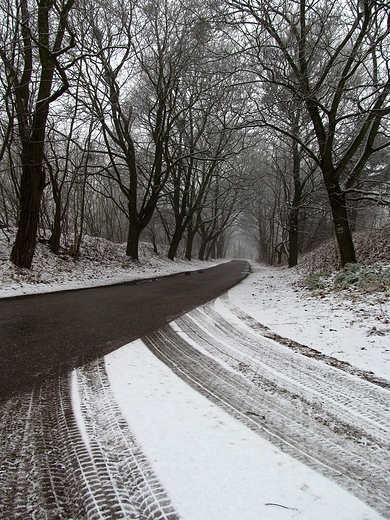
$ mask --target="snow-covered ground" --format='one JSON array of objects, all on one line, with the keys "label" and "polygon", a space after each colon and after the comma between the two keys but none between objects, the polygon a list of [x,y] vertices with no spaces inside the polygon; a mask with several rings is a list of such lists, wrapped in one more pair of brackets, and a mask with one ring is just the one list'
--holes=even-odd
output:
[{"label": "snow-covered ground", "polygon": [[[178,511],[185,520],[205,519],[209,520],[296,519],[318,520],[377,519],[380,515],[334,483],[292,458],[253,432],[189,387],[153,356],[140,340],[106,356],[106,368],[118,403],[145,451],[149,456],[156,474],[164,484]],[[284,268],[273,268],[252,263],[252,274],[227,294],[233,304],[275,332],[376,374],[390,380],[390,342],[382,322],[378,317],[389,316],[389,304],[383,302],[377,305],[362,300],[356,307],[344,301],[339,293],[321,298],[315,297],[297,284],[301,277],[298,271]],[[217,301],[215,307],[224,315],[224,306]],[[374,327],[384,333],[380,335],[371,334]]]},{"label": "snow-covered ground", "polygon": [[302,279],[305,275],[300,268],[289,269],[252,264],[253,273],[241,284],[229,291],[229,298],[240,308],[261,323],[282,336],[296,341],[342,361],[346,361],[361,369],[374,372],[378,376],[390,379],[390,303],[389,294],[385,292],[363,293],[356,291],[328,291],[313,293],[302,286]]},{"label": "snow-covered ground", "polygon": [[[152,354],[140,340],[119,349],[106,357],[106,368],[116,399],[133,432],[183,520],[254,520],[260,519],[373,520],[381,517],[378,513],[346,491],[291,457],[252,431],[192,389]],[[315,296],[301,285],[303,274],[299,269],[274,268],[252,263],[252,273],[228,293],[230,301],[237,307],[276,333],[390,380],[390,305],[386,293],[348,297],[343,293],[326,292]],[[33,273],[20,273],[6,260],[0,261],[0,297],[111,283],[138,278],[152,277],[216,264],[182,261],[170,262],[144,248],[140,266],[127,263],[125,257],[101,264],[98,258],[85,258],[75,267],[69,259],[64,260],[60,268],[52,263],[51,256],[38,251]],[[109,244],[103,243],[107,251]]]},{"label": "snow-covered ground", "polygon": [[115,396],[138,441],[147,455],[158,478],[164,485],[176,509],[183,520],[286,520],[290,519],[309,520],[375,520],[381,518],[378,513],[334,483],[280,450],[191,388],[152,355],[141,341],[137,341],[107,356],[106,367]]},{"label": "snow-covered ground", "polygon": [[[390,308],[389,293],[382,291],[369,292],[347,291],[322,291],[312,292],[303,286],[302,281],[307,275],[305,268],[291,269],[265,266],[252,262],[252,274],[241,284],[228,292],[233,303],[274,332],[366,370],[372,371],[378,376],[390,378]],[[67,255],[57,257],[49,253],[47,246],[39,243],[31,270],[19,270],[9,262],[10,243],[0,234],[0,297],[6,297],[112,284],[145,278],[152,278],[189,270],[211,267],[220,261],[203,262],[182,260],[169,261],[164,255],[155,255],[150,244],[141,243],[139,264],[132,262],[125,256],[125,245],[116,245],[104,239],[85,237],[80,259],[76,262]]]}]

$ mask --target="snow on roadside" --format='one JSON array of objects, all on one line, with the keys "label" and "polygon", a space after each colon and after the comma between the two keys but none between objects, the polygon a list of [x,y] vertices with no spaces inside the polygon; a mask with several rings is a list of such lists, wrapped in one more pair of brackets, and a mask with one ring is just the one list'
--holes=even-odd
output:
[{"label": "snow on roadside", "polygon": [[[361,293],[350,291],[328,291],[312,293],[302,285],[302,280],[306,275],[303,268],[270,267],[252,262],[252,273],[247,279],[229,292],[229,297],[235,305],[277,334],[311,347],[325,354],[350,363],[361,369],[374,372],[378,376],[390,379],[390,307],[389,296],[384,292]],[[38,242],[32,270],[17,269],[8,259],[15,231],[9,230],[9,241],[4,233],[0,233],[0,297],[6,297],[106,285],[140,279],[163,276],[179,272],[210,267],[221,261],[204,262],[180,260],[170,261],[162,254],[156,256],[150,244],[142,243],[140,249],[140,263],[134,263],[125,256],[125,244],[118,245],[101,238],[84,236],[80,259],[76,262],[64,252],[58,256],[51,254],[46,243]]]},{"label": "snow on roadside", "polygon": [[327,292],[320,297],[303,288],[301,283],[302,273],[299,269],[278,268],[252,263],[252,273],[246,280],[229,291],[229,298],[233,304],[279,335],[301,343],[325,354],[347,362],[361,369],[374,372],[378,376],[390,380],[390,305],[389,298],[379,293],[369,296],[363,294],[351,300],[343,292]]},{"label": "snow on roadside", "polygon": [[[140,340],[125,346],[106,357],[106,367],[117,402],[151,463],[154,470],[164,485],[183,520],[197,520],[202,517],[211,520],[250,520],[263,517],[268,520],[299,519],[375,520],[381,517],[378,513],[332,482],[289,456],[232,418],[225,412],[189,387],[148,351]],[[252,273],[243,281],[228,292],[229,299],[236,306],[276,333],[312,347],[326,354],[343,359],[365,370],[372,370],[378,375],[389,378],[390,361],[388,336],[372,336],[369,332],[377,321],[378,312],[390,312],[388,307],[361,304],[358,308],[343,304],[342,295],[332,294],[320,299],[298,285],[302,275],[297,269],[273,268],[252,263]],[[216,302],[216,310],[232,320],[223,301],[219,298]]]},{"label": "snow on roadside", "polygon": [[[152,355],[141,342],[137,341],[106,356],[106,366],[116,398],[137,438],[184,520],[214,519],[241,520],[264,518],[268,520],[305,519],[375,520],[381,517],[376,512],[334,484],[283,453],[191,389]],[[298,284],[303,274],[297,269],[273,268],[252,263],[252,274],[228,293],[232,303],[275,332],[366,370],[372,370],[376,375],[390,379],[390,351],[389,332],[386,321],[390,315],[388,298],[345,300],[342,294],[329,293],[321,297],[313,295]],[[142,245],[141,264],[130,263],[121,248],[101,239],[87,239],[81,260],[74,262],[68,256],[54,257],[47,252],[47,246],[39,244],[32,271],[19,271],[8,261],[9,245],[0,239],[0,297],[94,286],[165,275],[175,272],[212,266],[216,262],[173,262],[154,254],[150,246]]]},{"label": "snow on roadside", "polygon": [[[252,262],[252,273],[247,279],[229,292],[229,297],[235,305],[277,334],[311,347],[325,354],[350,363],[361,369],[374,372],[378,376],[390,379],[390,304],[388,294],[378,291],[367,293],[344,291],[339,292],[329,291],[313,293],[302,286],[302,279],[306,276],[303,268],[270,267]],[[140,249],[140,263],[134,263],[125,256],[125,244],[118,245],[101,238],[84,237],[80,259],[76,262],[64,253],[58,256],[51,254],[46,243],[38,242],[32,270],[19,270],[8,260],[14,232],[8,231],[9,241],[4,233],[0,234],[0,297],[6,297],[106,285],[140,279],[163,276],[179,272],[210,267],[221,261],[206,262],[179,260],[172,262],[163,255],[156,255],[150,244],[142,243]]]},{"label": "snow on roadside", "polygon": [[[196,520],[200,518],[233,520],[250,520],[254,518],[281,519],[375,519],[381,516],[335,484],[286,455],[191,389],[148,352],[141,342],[136,342],[111,354],[106,359],[106,366],[117,401],[150,460],[156,473],[164,484],[183,520]],[[384,311],[383,306],[368,306],[365,312],[347,305],[345,310],[340,294],[319,298],[297,285],[301,277],[300,271],[281,268],[272,268],[252,263],[252,274],[228,293],[233,304],[279,334],[349,362],[383,377],[389,377],[390,361],[388,336],[370,336],[369,331],[378,324],[376,313]],[[217,303],[217,310],[223,314],[223,305]],[[359,312],[364,317],[358,321]]]},{"label": "snow on roadside", "polygon": [[106,369],[115,398],[137,439],[147,456],[155,473],[164,486],[182,520],[251,520],[263,518],[269,520],[330,520],[374,520],[382,518],[374,510],[331,481],[284,453],[194,390],[184,382],[150,352],[140,339],[106,356]]},{"label": "snow on roadside", "polygon": [[63,290],[76,289],[114,284],[147,278],[160,277],[180,272],[194,270],[212,266],[219,262],[211,261],[207,262],[194,260],[190,262],[182,259],[171,261],[164,255],[155,254],[151,245],[147,243],[140,243],[140,263],[133,262],[125,254],[125,244],[115,244],[102,238],[85,236],[82,245],[80,258],[76,261],[64,251],[58,256],[50,253],[47,242],[38,242],[31,270],[16,268],[9,260],[10,252],[14,236],[13,230],[7,232],[11,240],[7,240],[5,234],[0,234],[0,297],[7,297],[52,292]]}]

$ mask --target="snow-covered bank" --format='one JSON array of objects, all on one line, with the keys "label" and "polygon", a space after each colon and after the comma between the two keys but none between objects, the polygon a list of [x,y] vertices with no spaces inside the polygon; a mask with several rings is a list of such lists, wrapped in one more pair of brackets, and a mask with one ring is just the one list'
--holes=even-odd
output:
[{"label": "snow-covered bank", "polygon": [[[200,518],[232,520],[273,519],[297,519],[373,520],[381,517],[378,513],[337,485],[296,460],[251,431],[184,383],[148,351],[140,340],[106,356],[106,367],[116,399],[135,434],[183,520],[196,520]],[[243,281],[228,292],[229,300],[237,307],[277,333],[362,368],[390,380],[390,346],[388,334],[374,335],[369,331],[384,325],[377,316],[389,315],[389,303],[376,305],[362,301],[358,307],[344,303],[340,294],[333,294],[320,299],[296,284],[302,276],[297,269],[273,268],[252,263],[252,273]],[[217,300],[216,309],[233,323],[233,318]]]},{"label": "snow-covered bank", "polygon": [[383,292],[369,295],[362,294],[351,299],[348,293],[329,292],[321,296],[315,295],[301,286],[302,273],[297,269],[279,268],[252,264],[253,273],[245,281],[229,291],[229,298],[238,307],[277,334],[308,346],[325,354],[347,362],[361,369],[374,372],[376,375],[390,380],[390,300]]},{"label": "snow-covered bank", "polygon": [[[66,253],[56,256],[50,252],[47,243],[38,242],[31,270],[19,269],[10,262],[9,258],[12,240],[8,242],[4,235],[0,235],[0,297],[8,297],[22,295],[43,293],[108,285],[142,279],[164,276],[180,272],[194,270],[213,266],[221,262],[192,260],[191,262],[181,259],[171,261],[164,255],[155,254],[151,245],[147,243],[140,243],[139,262],[133,262],[125,254],[125,244],[114,244],[106,239],[84,236],[80,258],[76,261]],[[12,239],[13,233],[9,232]]]},{"label": "snow-covered bank", "polygon": [[[375,520],[381,518],[377,512],[334,483],[285,453],[235,419],[187,385],[153,355],[140,340],[115,351],[104,359],[115,398],[136,439],[183,520],[253,520],[258,519],[275,520],[294,519]],[[390,380],[390,306],[385,293],[358,296],[347,293],[312,293],[301,284],[304,273],[300,269],[273,268],[252,263],[252,273],[242,282],[227,293],[232,304],[274,332]],[[67,259],[56,259],[40,246],[32,272],[19,272],[5,260],[0,261],[0,295],[5,296],[85,287],[163,275],[185,270],[204,268],[215,263],[177,261],[172,263],[162,256],[154,255],[150,246],[142,246],[141,264],[128,263],[123,251],[99,239],[100,254],[94,247],[77,262]],[[85,442],[88,446],[88,429],[83,427],[79,413],[77,417]],[[73,392],[75,410],[82,405],[75,386]],[[231,324],[235,321],[229,314],[224,314]],[[110,253],[112,248],[120,252]],[[113,443],[109,450],[116,449]]]},{"label": "snow-covered bank", "polygon": [[[344,291],[339,292],[329,291],[312,293],[301,284],[307,274],[300,268],[270,267],[251,262],[252,274],[243,282],[229,292],[229,297],[236,306],[276,333],[367,371],[372,371],[378,376],[390,379],[390,305],[388,293],[379,291],[368,293]],[[140,263],[131,262],[125,255],[125,247],[100,238],[85,237],[80,259],[76,262],[67,255],[57,256],[50,253],[46,244],[38,243],[31,271],[18,269],[8,261],[12,241],[8,242],[4,234],[0,238],[0,297],[4,297],[97,286],[168,275],[179,272],[210,267],[221,261],[206,262],[179,260],[172,262],[163,255],[156,255],[150,244],[140,244]]]}]

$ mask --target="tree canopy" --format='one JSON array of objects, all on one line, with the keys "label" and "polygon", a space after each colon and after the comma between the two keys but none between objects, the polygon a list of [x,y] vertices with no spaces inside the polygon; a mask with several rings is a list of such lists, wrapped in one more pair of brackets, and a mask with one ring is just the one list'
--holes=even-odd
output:
[{"label": "tree canopy", "polygon": [[69,249],[76,259],[84,232],[127,243],[127,255],[137,261],[141,234],[149,234],[157,251],[164,246],[169,257],[197,252],[200,257],[233,254],[246,243],[240,254],[254,255],[263,261],[274,262],[285,258],[290,266],[297,265],[299,253],[333,236],[338,244],[341,265],[356,261],[353,238],[355,229],[379,225],[388,219],[389,177],[390,5],[373,0],[226,0],[206,5],[198,0],[112,0],[103,3],[86,0],[9,0],[0,7],[1,30],[0,35],[0,217],[2,225],[18,227],[10,260],[20,267],[30,268],[40,228],[51,231],[50,248],[58,255],[63,233],[73,237]]}]

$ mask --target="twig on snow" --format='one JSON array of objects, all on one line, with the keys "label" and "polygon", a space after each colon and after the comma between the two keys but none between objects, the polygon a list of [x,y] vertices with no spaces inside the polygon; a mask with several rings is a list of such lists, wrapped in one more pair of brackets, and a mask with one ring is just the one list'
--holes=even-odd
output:
[{"label": "twig on snow", "polygon": [[265,503],[266,506],[275,506],[291,510],[296,510],[296,511],[299,509],[290,507],[281,504],[273,503]]}]

